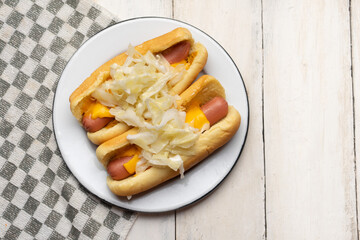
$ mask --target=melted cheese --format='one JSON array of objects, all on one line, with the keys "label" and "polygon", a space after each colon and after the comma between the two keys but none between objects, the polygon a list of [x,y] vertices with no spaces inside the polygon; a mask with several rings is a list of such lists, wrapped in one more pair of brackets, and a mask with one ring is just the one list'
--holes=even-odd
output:
[{"label": "melted cheese", "polygon": [[137,154],[133,156],[133,158],[126,163],[124,164],[124,168],[126,169],[128,173],[133,174],[134,174],[136,170],[136,166],[139,160],[140,160],[138,156],[138,154]]},{"label": "melted cheese", "polygon": [[190,54],[187,58],[182,60],[179,62],[177,62],[170,65],[175,68],[177,66],[180,64],[184,64],[186,70],[188,70],[190,67],[193,61],[197,54],[197,52],[194,52]]},{"label": "melted cheese", "polygon": [[139,149],[134,145],[132,146],[126,150],[122,152],[119,156],[122,157],[126,157],[133,156],[137,154],[137,155],[140,154],[140,149]]},{"label": "melted cheese", "polygon": [[127,157],[134,156],[128,162],[124,164],[124,168],[126,169],[128,173],[133,174],[135,173],[136,169],[136,165],[139,160],[140,149],[138,148],[134,145],[131,146],[131,147],[124,151],[118,156],[123,157]]},{"label": "melted cheese", "polygon": [[186,116],[185,122],[189,124],[191,126],[198,129],[202,129],[205,124],[210,124],[208,120],[203,112],[200,107],[199,104],[195,103],[191,105],[190,106],[187,111]]},{"label": "melted cheese", "polygon": [[181,64],[184,64],[186,69],[188,69],[190,65],[185,59],[183,60],[182,60],[179,62],[177,62],[170,65],[175,68],[177,66]]},{"label": "melted cheese", "polygon": [[103,105],[97,101],[96,102],[92,102],[89,106],[85,114],[86,115],[91,115],[92,120],[93,119],[100,118],[111,117],[115,117],[109,112],[109,108]]}]

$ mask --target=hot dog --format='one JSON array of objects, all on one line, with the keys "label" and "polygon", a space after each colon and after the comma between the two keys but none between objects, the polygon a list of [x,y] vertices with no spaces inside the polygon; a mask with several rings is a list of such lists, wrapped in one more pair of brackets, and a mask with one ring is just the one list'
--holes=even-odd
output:
[{"label": "hot dog", "polygon": [[[70,97],[71,111],[87,132],[89,139],[99,145],[96,151],[97,158],[104,166],[108,173],[107,184],[112,192],[120,196],[128,196],[140,193],[150,189],[186,171],[223,145],[234,135],[239,127],[241,119],[239,113],[225,101],[225,91],[217,79],[206,74],[191,84],[205,64],[207,57],[206,49],[199,43],[195,44],[188,30],[180,28],[171,32],[146,42],[134,48],[130,47],[126,53],[121,54],[100,67],[76,89]],[[184,74],[184,65],[187,69]]]},{"label": "hot dog", "polygon": [[[210,127],[222,119],[225,118],[228,112],[228,103],[223,97],[215,97],[207,103],[200,107],[202,112],[200,112],[194,116],[191,116],[187,117],[186,122],[190,122],[197,118],[201,117],[200,115],[204,114],[206,118],[210,123]],[[130,172],[123,166],[128,163],[134,156],[122,156],[111,160],[107,166],[107,171],[110,177],[114,180],[121,180],[130,176],[135,173],[131,171]],[[200,122],[199,126],[194,126],[200,129],[204,126]]]},{"label": "hot dog", "polygon": [[113,120],[113,117],[98,118],[92,119],[90,114],[89,116],[84,116],[82,120],[82,124],[85,130],[89,132],[95,132],[100,130]]},{"label": "hot dog", "polygon": [[[181,111],[186,112],[186,118],[187,124],[194,126],[198,128],[203,128],[204,123],[209,122],[208,128],[203,129],[195,141],[193,145],[186,149],[176,150],[182,160],[182,168],[175,170],[168,166],[157,165],[155,164],[145,165],[145,170],[133,172],[134,165],[133,156],[137,157],[143,153],[139,151],[138,145],[131,155],[123,153],[133,149],[136,144],[132,139],[140,132],[140,128],[132,128],[123,134],[103,143],[97,148],[96,153],[97,157],[107,170],[109,174],[107,181],[108,186],[113,193],[120,196],[129,196],[143,192],[152,188],[176,176],[189,169],[205,158],[218,148],[225,144],[236,132],[240,124],[241,119],[239,114],[233,107],[228,105],[225,99],[225,91],[219,82],[213,77],[205,75],[201,77],[180,95],[180,99],[177,102],[177,108]],[[141,160],[137,159],[136,168]],[[130,172],[126,169],[133,168]],[[200,116],[205,115],[206,119]],[[196,121],[201,123],[197,125]]]},{"label": "hot dog", "polygon": [[[70,96],[70,107],[73,114],[84,128],[87,132],[88,138],[94,143],[98,145],[130,129],[127,123],[117,121],[109,112],[109,106],[105,106],[94,98],[94,91],[107,81],[112,79],[111,70],[115,63],[119,66],[126,65],[130,55],[129,50],[117,56],[105,63],[92,73]],[[195,43],[189,31],[183,28],[178,28],[170,32],[145,42],[135,47],[133,51],[135,55],[139,54],[144,55],[148,52],[150,52],[157,56],[161,56],[178,71],[177,76],[170,83],[171,90],[170,91],[173,96],[181,93],[194,81],[196,77],[203,68],[207,59],[207,52],[204,46],[199,43]]]},{"label": "hot dog", "polygon": [[121,180],[126,178],[130,176],[132,174],[128,172],[124,166],[124,164],[128,163],[133,157],[134,156],[126,156],[124,157],[120,157],[111,161],[110,162],[107,167],[107,171],[111,178],[115,180]]},{"label": "hot dog", "polygon": [[227,102],[224,98],[220,97],[215,97],[210,101],[202,106],[201,109],[204,114],[209,122],[211,126],[226,116],[228,112],[228,106]]},{"label": "hot dog", "polygon": [[184,41],[179,43],[163,51],[162,54],[169,63],[171,64],[179,62],[185,59],[188,55],[191,47],[191,43],[188,41]]}]

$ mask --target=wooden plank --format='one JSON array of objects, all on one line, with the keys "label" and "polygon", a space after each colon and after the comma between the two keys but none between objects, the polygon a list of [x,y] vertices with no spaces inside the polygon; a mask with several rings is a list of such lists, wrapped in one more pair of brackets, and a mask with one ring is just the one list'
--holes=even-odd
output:
[{"label": "wooden plank", "polygon": [[279,1],[263,0],[264,70],[264,112],[265,134],[267,234],[267,239],[357,239],[355,179],[354,168],[353,115],[350,45],[349,1],[321,1],[303,0]]},{"label": "wooden plank", "polygon": [[147,16],[153,16],[172,17],[172,2],[164,0],[138,0],[134,1],[124,0],[93,0],[95,2],[123,20],[136,17]]},{"label": "wooden plank", "polygon": [[[95,0],[95,2],[123,20],[141,16],[158,16],[171,17],[172,13],[172,5],[171,1],[151,0],[152,1],[144,0],[138,1],[118,0]],[[152,239],[167,240],[175,239],[175,212],[168,212],[170,213],[148,215],[139,213],[138,217],[129,233],[127,240],[140,240],[144,239],[144,236],[151,236]]]},{"label": "wooden plank", "polygon": [[[360,158],[359,160],[360,152],[360,0],[352,0],[351,3],[351,20],[352,52],[352,59],[353,81],[354,113],[355,123],[354,127],[355,133],[355,144],[356,161],[357,191],[357,201],[358,211],[359,213],[360,200],[360,195],[359,197],[360,189]],[[359,225],[360,219],[358,214],[357,218],[358,226],[358,232],[360,227]]]},{"label": "wooden plank", "polygon": [[139,214],[139,215],[135,223],[131,229],[126,239],[129,240],[157,239],[162,240],[168,240],[175,239],[175,215],[173,211],[172,212],[157,214]]},{"label": "wooden plank", "polygon": [[250,127],[245,148],[237,164],[232,172],[216,191],[200,202],[181,211],[177,211],[176,218],[176,239],[263,239],[265,234],[264,211],[264,193],[262,133],[262,77],[261,2],[249,0],[239,1],[235,0],[229,1],[185,0],[183,1],[174,1],[174,18],[187,22],[206,32],[218,41],[230,54],[239,68],[245,81],[250,101]]}]

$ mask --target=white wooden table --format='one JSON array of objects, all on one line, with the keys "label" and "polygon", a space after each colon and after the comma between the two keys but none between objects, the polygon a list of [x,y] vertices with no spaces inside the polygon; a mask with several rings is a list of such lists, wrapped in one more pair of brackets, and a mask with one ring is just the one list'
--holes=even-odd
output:
[{"label": "white wooden table", "polygon": [[357,193],[360,186],[360,167],[359,163],[360,145],[360,0],[227,0],[167,0],[94,0],[99,4],[122,19],[143,16],[164,16],[185,21],[205,31],[219,42],[230,54],[242,73],[248,92],[250,104],[250,125],[246,145],[238,162],[232,172],[216,191],[202,201],[185,209],[164,214],[140,214],[129,235],[128,239],[181,239],[359,239],[358,212],[359,205]]}]

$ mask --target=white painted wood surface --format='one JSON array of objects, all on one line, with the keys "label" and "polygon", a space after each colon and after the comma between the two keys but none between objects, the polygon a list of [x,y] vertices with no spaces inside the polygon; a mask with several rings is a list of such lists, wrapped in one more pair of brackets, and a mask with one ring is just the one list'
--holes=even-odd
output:
[{"label": "white painted wood surface", "polygon": [[355,155],[360,152],[360,0],[341,1],[337,0],[292,0],[288,1],[256,0],[233,0],[229,1],[211,0],[153,0],[123,1],[113,0],[93,0],[123,20],[139,16],[167,16],[187,22],[205,31],[218,41],[230,54],[240,69],[247,88],[250,104],[250,125],[247,142],[237,165],[229,176],[214,193],[196,204],[182,210],[161,214],[140,214],[129,234],[128,239],[298,239],[359,239],[358,226],[359,184],[360,166]]},{"label": "white painted wood surface", "polygon": [[357,239],[354,158],[352,90],[349,8],[348,1],[294,1],[264,1],[263,23],[264,37],[264,123],[265,135],[267,233],[268,239],[310,239]]},{"label": "white painted wood surface", "polygon": [[[174,18],[190,23],[206,32],[214,38],[228,51],[240,70],[245,81],[250,101],[250,128],[245,147],[237,164],[231,173],[215,192],[204,200],[186,209],[177,211],[176,218],[176,239],[262,239],[265,234],[264,207],[264,170],[262,136],[262,95],[261,88],[262,80],[261,76],[262,72],[261,9],[261,2],[249,0],[245,1],[232,0],[228,1],[186,0],[184,1],[175,1],[174,10]],[[200,12],[199,9],[208,9]]]},{"label": "white painted wood surface", "polygon": [[[357,188],[357,209],[359,213],[360,199],[359,195],[360,191],[360,181],[359,183],[360,175],[360,163],[359,159],[360,153],[360,0],[353,0],[351,3],[351,32],[352,40],[351,38],[352,48],[352,61],[353,95],[353,103],[354,115],[355,119],[354,132],[356,164]],[[359,230],[359,216],[357,224]]]}]

